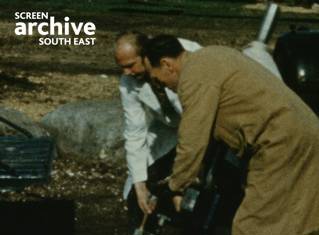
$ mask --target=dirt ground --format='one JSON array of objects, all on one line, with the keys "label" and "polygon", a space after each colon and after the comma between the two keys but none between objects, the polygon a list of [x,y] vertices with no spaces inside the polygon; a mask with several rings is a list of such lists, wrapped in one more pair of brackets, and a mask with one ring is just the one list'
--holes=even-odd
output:
[{"label": "dirt ground", "polygon": [[[97,44],[93,46],[80,47],[74,46],[59,46],[53,47],[37,45],[37,36],[27,37],[17,37],[14,33],[15,23],[12,17],[0,17],[0,105],[16,109],[25,113],[36,121],[40,120],[45,114],[66,103],[82,100],[98,100],[119,99],[118,84],[119,71],[113,59],[113,42],[116,35],[121,31],[135,29],[149,34],[168,33],[193,40],[205,45],[215,44],[224,45],[240,48],[255,39],[262,19],[198,17],[176,15],[150,15],[139,13],[113,12],[91,15],[78,15],[74,12],[57,12],[51,14],[66,15],[92,21],[97,25]],[[28,188],[24,192],[0,194],[2,199],[29,200],[30,192],[49,197],[65,198],[74,200],[76,204],[76,235],[116,235],[124,235],[126,230],[126,206],[121,197],[122,187],[126,174],[125,160],[108,161],[97,159],[79,159],[60,157],[54,161],[51,181],[48,185]],[[290,24],[296,24],[318,29],[318,23],[279,21],[270,42],[270,50],[274,47],[275,40],[282,33],[288,31]]]}]

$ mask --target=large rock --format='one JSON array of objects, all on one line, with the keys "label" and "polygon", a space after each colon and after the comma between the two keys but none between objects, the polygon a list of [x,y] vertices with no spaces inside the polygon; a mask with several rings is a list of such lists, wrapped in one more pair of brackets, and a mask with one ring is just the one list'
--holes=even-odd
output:
[{"label": "large rock", "polygon": [[41,122],[46,128],[56,139],[59,153],[63,155],[70,155],[84,157],[100,157],[98,158],[112,157],[123,154],[123,145],[124,141],[122,136],[123,124],[122,111],[120,101],[115,100],[113,101],[85,101],[73,103],[69,103],[60,107],[54,111],[44,116]]},{"label": "large rock", "polygon": [[20,131],[16,129],[7,124],[6,121],[8,121],[17,126],[16,128],[20,127],[30,133],[33,137],[47,136],[48,132],[37,123],[30,119],[27,115],[16,110],[4,107],[0,107],[0,136],[15,135],[25,135]]}]

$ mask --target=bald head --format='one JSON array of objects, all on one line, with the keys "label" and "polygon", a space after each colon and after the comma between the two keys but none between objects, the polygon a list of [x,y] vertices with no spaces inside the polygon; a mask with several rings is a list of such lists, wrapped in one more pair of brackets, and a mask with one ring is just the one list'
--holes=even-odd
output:
[{"label": "bald head", "polygon": [[132,45],[136,50],[136,52],[138,55],[142,55],[143,51],[143,49],[148,41],[148,39],[147,35],[144,34],[136,31],[128,31],[119,34],[116,39],[116,45],[120,45],[124,43]]},{"label": "bald head", "polygon": [[135,45],[130,42],[123,39],[124,40],[119,40],[116,42],[115,49],[115,57],[117,61],[117,62],[120,66],[123,65],[121,62],[124,58],[124,60],[129,57],[131,58],[138,57],[139,55],[137,50],[136,49]]},{"label": "bald head", "polygon": [[148,40],[147,35],[137,32],[133,31],[131,32],[126,32],[119,35],[116,40],[115,47],[115,57],[117,64],[123,69],[123,74],[132,76],[138,79],[142,78],[145,74],[145,70],[142,59],[143,49]]}]

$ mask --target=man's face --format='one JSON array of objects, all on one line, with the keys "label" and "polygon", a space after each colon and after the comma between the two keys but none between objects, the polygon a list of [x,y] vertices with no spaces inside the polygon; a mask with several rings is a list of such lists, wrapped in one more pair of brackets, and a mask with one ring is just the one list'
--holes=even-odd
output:
[{"label": "man's face", "polygon": [[146,58],[145,57],[144,62],[147,71],[150,75],[151,79],[156,83],[160,85],[163,85],[169,88],[174,91],[176,91],[178,82],[178,74],[175,66],[174,65],[174,60],[170,59],[162,59],[159,67],[152,67],[148,59]]},{"label": "man's face", "polygon": [[120,45],[116,48],[115,55],[116,61],[117,63],[122,69],[123,74],[132,76],[137,79],[142,79],[144,76],[146,71],[143,62],[142,57],[136,53],[136,49],[131,45],[127,43],[125,43]]}]

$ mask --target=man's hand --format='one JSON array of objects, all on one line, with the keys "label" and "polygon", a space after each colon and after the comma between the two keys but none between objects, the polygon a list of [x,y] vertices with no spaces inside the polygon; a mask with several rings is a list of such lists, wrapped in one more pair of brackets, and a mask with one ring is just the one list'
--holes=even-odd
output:
[{"label": "man's hand", "polygon": [[177,196],[174,196],[172,200],[173,200],[173,203],[176,211],[179,212],[181,211],[181,205],[183,197],[179,195],[175,195]]},{"label": "man's hand", "polygon": [[151,194],[147,188],[145,182],[138,182],[134,184],[134,187],[136,192],[138,204],[141,210],[146,214],[151,214],[155,208],[156,203],[150,201],[150,198]]}]

